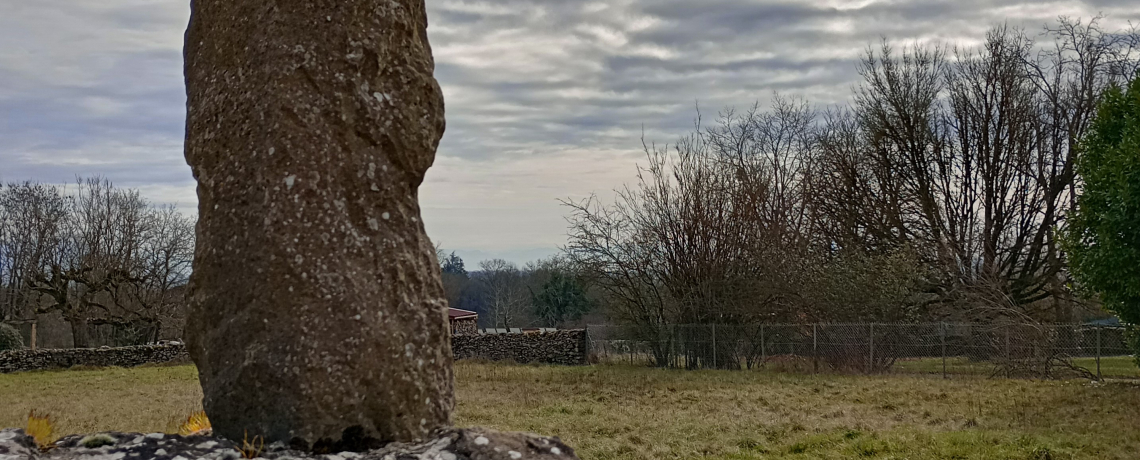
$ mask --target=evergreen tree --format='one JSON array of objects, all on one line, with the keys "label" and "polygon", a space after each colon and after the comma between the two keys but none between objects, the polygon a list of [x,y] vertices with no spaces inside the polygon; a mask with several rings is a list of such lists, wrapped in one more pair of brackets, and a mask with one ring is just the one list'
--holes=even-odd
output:
[{"label": "evergreen tree", "polygon": [[543,323],[557,327],[561,327],[565,322],[578,319],[590,310],[592,306],[582,287],[572,278],[556,271],[550,277],[543,285],[537,294],[532,292],[533,303],[536,316],[541,319]]},{"label": "evergreen tree", "polygon": [[459,275],[466,277],[468,272],[465,269],[463,260],[452,251],[448,257],[444,259],[441,266],[443,274],[444,273]]},{"label": "evergreen tree", "polygon": [[1140,338],[1136,334],[1140,321],[1140,75],[1125,89],[1110,87],[1105,93],[1089,133],[1082,141],[1075,170],[1083,182],[1077,210],[1070,218],[1065,240],[1071,269],[1079,288],[1089,294],[1098,294],[1107,310],[1112,311],[1132,327],[1132,344],[1137,347],[1137,359],[1140,363]]}]

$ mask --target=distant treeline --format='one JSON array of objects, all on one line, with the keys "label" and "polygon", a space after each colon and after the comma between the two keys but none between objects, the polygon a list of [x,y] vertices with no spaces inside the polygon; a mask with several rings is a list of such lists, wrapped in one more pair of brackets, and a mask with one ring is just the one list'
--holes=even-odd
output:
[{"label": "distant treeline", "polygon": [[597,293],[589,292],[586,285],[572,266],[562,257],[557,256],[527,263],[523,268],[502,259],[492,259],[479,262],[477,269],[468,271],[463,260],[453,252],[449,254],[441,250],[436,251],[440,263],[444,288],[451,307],[479,312],[479,326],[487,328],[557,327],[581,325],[594,313],[596,321],[602,319],[596,315]]}]

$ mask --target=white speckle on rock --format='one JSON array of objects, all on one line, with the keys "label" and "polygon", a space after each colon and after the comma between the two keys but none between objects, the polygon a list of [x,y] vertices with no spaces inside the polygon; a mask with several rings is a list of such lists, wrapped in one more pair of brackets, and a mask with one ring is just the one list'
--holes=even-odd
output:
[{"label": "white speckle on rock", "polygon": [[484,445],[488,445],[489,443],[489,439],[483,436],[479,436],[475,438],[474,443],[481,446]]},{"label": "white speckle on rock", "polygon": [[287,189],[291,189],[293,187],[296,177],[295,175],[290,175],[284,178],[284,180],[287,187]]},{"label": "white speckle on rock", "polygon": [[359,314],[355,315],[354,318],[355,320],[359,320],[361,319],[361,315]]},{"label": "white speckle on rock", "polygon": [[371,218],[368,218],[367,223],[370,229],[374,230],[378,230],[379,226],[378,221],[374,218],[369,217]]},{"label": "white speckle on rock", "polygon": [[390,214],[387,212],[383,212],[381,215],[381,217],[385,220],[389,220],[390,218]]},{"label": "white speckle on rock", "polygon": [[513,451],[508,451],[508,454],[512,460],[516,460],[521,458],[522,454],[516,451],[511,450]]},{"label": "white speckle on rock", "polygon": [[167,451],[164,449],[160,449],[162,448],[158,449],[154,452],[154,456],[160,456],[167,455]]},{"label": "white speckle on rock", "polygon": [[552,447],[550,450],[551,453],[555,455],[562,455],[560,448],[556,447]]},{"label": "white speckle on rock", "polygon": [[150,439],[163,439],[164,435],[163,433],[151,433],[146,435],[145,434],[145,438]]}]

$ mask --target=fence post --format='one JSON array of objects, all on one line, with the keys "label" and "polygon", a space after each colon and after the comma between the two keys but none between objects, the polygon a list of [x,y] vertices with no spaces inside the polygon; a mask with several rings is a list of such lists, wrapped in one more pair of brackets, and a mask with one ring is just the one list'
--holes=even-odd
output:
[{"label": "fence post", "polygon": [[30,345],[30,350],[35,351],[37,347],[37,322],[33,321],[31,324]]},{"label": "fence post", "polygon": [[716,369],[717,365],[717,356],[716,337],[716,333],[715,322],[712,325],[712,341],[713,357],[712,368]]},{"label": "fence post", "polygon": [[1004,327],[1005,331],[1004,340],[1004,357],[1008,367],[1011,358],[1010,351],[1010,325],[1006,324]]},{"label": "fence post", "polygon": [[763,369],[766,359],[766,352],[765,331],[765,327],[763,323],[760,326],[761,351],[761,358],[760,365]]},{"label": "fence post", "polygon": [[869,323],[869,360],[867,374],[874,372],[874,323]]},{"label": "fence post", "polygon": [[818,351],[817,328],[817,323],[812,323],[812,332],[813,346],[812,350],[813,362],[813,372],[818,372]]},{"label": "fence post", "polygon": [[945,322],[941,322],[940,325],[941,356],[942,358],[942,369],[943,379],[947,378],[947,368],[946,363],[947,359],[946,350],[946,326]]},{"label": "fence post", "polygon": [[1101,379],[1101,328],[1100,324],[1096,328],[1096,356],[1097,378],[1098,382]]},{"label": "fence post", "polygon": [[670,344],[668,363],[670,368],[676,368],[678,363],[675,346],[677,339],[676,329],[676,325],[671,324],[669,327],[669,331],[668,335],[669,339],[669,346]]}]

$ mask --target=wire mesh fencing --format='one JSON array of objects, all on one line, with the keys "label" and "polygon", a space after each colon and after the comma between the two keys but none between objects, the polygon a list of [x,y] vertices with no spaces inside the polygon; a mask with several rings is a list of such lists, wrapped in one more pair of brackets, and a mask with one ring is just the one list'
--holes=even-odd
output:
[{"label": "wire mesh fencing", "polygon": [[592,325],[588,327],[592,354],[596,360],[689,369],[762,369],[805,372],[920,373],[951,375],[969,374],[996,377],[1063,378],[1123,378],[1140,379],[1140,369],[1135,364],[1126,340],[1124,328],[1076,324],[1054,325],[1015,323],[932,323],[910,324],[877,323],[804,324],[693,325],[664,325],[640,328],[612,325]]}]

